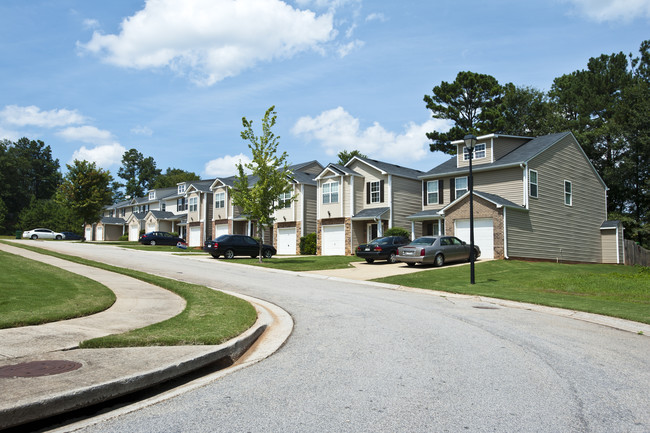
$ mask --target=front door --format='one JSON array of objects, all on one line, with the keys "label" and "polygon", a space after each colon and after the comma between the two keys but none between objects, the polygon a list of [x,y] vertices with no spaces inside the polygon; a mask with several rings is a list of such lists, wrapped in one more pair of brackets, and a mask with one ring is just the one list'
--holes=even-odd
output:
[{"label": "front door", "polygon": [[376,223],[369,223],[367,226],[367,242],[370,242],[378,237],[378,224]]}]

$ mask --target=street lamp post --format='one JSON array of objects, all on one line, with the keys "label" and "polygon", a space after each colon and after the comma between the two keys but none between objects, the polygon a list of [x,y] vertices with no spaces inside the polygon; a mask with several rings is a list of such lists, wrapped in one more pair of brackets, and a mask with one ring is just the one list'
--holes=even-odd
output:
[{"label": "street lamp post", "polygon": [[469,155],[469,174],[468,178],[470,214],[470,283],[475,285],[475,260],[474,237],[474,227],[473,204],[473,178],[472,165],[473,153],[477,138],[473,134],[469,134],[464,137],[465,146]]}]

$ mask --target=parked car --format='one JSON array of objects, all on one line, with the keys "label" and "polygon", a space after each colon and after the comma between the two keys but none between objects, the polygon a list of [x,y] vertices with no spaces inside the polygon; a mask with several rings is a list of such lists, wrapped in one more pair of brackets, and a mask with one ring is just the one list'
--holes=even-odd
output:
[{"label": "parked car", "polygon": [[[399,247],[398,251],[397,260],[405,263],[409,266],[413,266],[417,263],[426,264],[433,264],[436,266],[442,266],[445,262],[464,261],[470,260],[470,246],[456,237],[448,236],[424,236],[416,239],[408,245]],[[475,245],[475,259],[481,255],[479,247]]]},{"label": "parked car", "polygon": [[[250,236],[242,235],[232,235],[224,234],[213,240],[205,242],[203,250],[210,253],[215,259],[222,255],[227,259],[231,259],[235,256],[249,256],[253,258],[257,257],[259,253],[259,242]],[[276,254],[276,250],[272,245],[262,244],[262,257],[269,258]]]},{"label": "parked car", "polygon": [[23,238],[36,239],[53,239],[60,240],[64,238],[64,234],[45,228],[38,228],[28,231],[24,231],[22,235]]},{"label": "parked car", "polygon": [[64,239],[69,240],[81,240],[84,238],[80,235],[72,232],[67,232],[63,231],[65,232],[60,232],[64,235]]},{"label": "parked car", "polygon": [[397,254],[398,247],[409,244],[410,240],[407,238],[400,236],[389,236],[377,238],[366,244],[359,245],[356,250],[356,255],[361,258],[365,259],[367,263],[372,263],[376,260],[386,260],[390,263],[395,263]]},{"label": "parked car", "polygon": [[180,242],[184,244],[185,240],[179,237],[167,232],[157,231],[146,233],[140,236],[139,242],[144,245],[146,244],[151,245],[176,245]]}]

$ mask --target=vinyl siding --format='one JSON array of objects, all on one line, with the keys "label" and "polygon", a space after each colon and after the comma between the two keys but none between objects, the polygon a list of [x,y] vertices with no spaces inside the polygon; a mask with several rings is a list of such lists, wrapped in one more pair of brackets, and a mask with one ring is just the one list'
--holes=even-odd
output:
[{"label": "vinyl siding", "polygon": [[[606,219],[606,193],[604,187],[572,137],[569,136],[529,162],[529,168],[538,170],[539,198],[530,198],[529,212],[508,212],[508,256],[584,262],[600,262],[602,254],[600,226]],[[572,181],[573,191],[573,206],[564,205],[564,180]]]},{"label": "vinyl siding", "polygon": [[317,207],[317,187],[309,185],[304,185],[304,193],[305,211],[304,216],[305,220],[303,221],[304,229],[304,234],[316,233]]},{"label": "vinyl siding", "polygon": [[[336,218],[342,217],[341,208],[341,200],[343,200],[344,208],[345,213],[349,207],[349,203],[347,209],[345,206],[349,199],[349,179],[345,177],[342,185],[341,182],[341,177],[338,177],[328,178],[319,182],[319,186],[317,199],[320,204],[320,212],[319,219]],[[322,186],[326,183],[332,182],[333,181],[339,182],[339,193],[338,202],[334,203],[323,203]]]},{"label": "vinyl siding", "polygon": [[523,144],[530,140],[518,138],[497,137],[494,141],[493,147],[494,157],[494,161],[496,161],[512,151]]},{"label": "vinyl siding", "polygon": [[[193,192],[188,195],[186,199],[186,202],[188,206],[188,214],[187,212],[188,217],[187,222],[197,222],[201,220],[201,216],[198,212],[202,210],[203,204],[200,196],[197,192]],[[197,211],[191,212],[190,209],[190,198],[197,198]]]},{"label": "vinyl siding", "polygon": [[607,230],[601,230],[602,252],[602,263],[617,263],[617,252],[618,240],[616,234],[618,230],[612,229]]},{"label": "vinyl siding", "polygon": [[[231,200],[230,190],[226,186],[222,187],[214,188],[212,196],[213,196],[211,206],[213,209],[213,220],[222,220],[227,219],[232,216],[229,211],[232,203]],[[222,208],[215,208],[215,198],[217,193],[225,193],[225,206]]]},{"label": "vinyl siding", "polygon": [[[490,144],[490,139],[478,141],[476,144],[485,144],[486,155],[484,158],[474,159],[472,161],[473,166],[478,166],[489,163],[493,162],[492,157],[492,147]],[[465,145],[460,143],[457,147],[457,167],[469,167],[469,160],[464,160],[464,153],[463,155]]]},{"label": "vinyl siding", "polygon": [[[405,218],[421,210],[421,193],[422,183],[418,180],[412,180],[396,176],[392,176],[393,217],[393,227],[401,227],[411,232],[411,222]],[[416,231],[421,230],[421,224],[416,224]],[[421,235],[416,233],[416,236]]]},{"label": "vinyl siding", "polygon": [[[389,206],[388,177],[377,170],[363,163],[357,161],[350,166],[351,169],[360,174],[363,178],[356,178],[355,181],[356,198],[355,205],[355,213],[357,213],[364,209],[376,208]],[[384,187],[384,200],[376,203],[368,203],[367,194],[367,184],[370,182],[380,182],[383,181]]]},{"label": "vinyl siding", "polygon": [[494,194],[520,205],[526,204],[524,200],[523,169],[516,167],[511,168],[484,172],[474,173],[474,190]]}]

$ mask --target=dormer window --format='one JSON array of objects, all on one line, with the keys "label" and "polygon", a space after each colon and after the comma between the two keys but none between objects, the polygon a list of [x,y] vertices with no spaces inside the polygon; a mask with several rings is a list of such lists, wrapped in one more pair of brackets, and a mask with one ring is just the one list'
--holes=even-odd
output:
[{"label": "dormer window", "polygon": [[[485,158],[486,156],[486,145],[485,143],[481,143],[475,145],[473,154],[472,159],[478,159]],[[469,152],[467,148],[468,147],[463,147],[463,160],[468,162],[469,158]]]},{"label": "dormer window", "polygon": [[184,194],[186,189],[186,185],[183,183],[178,185],[178,194]]},{"label": "dormer window", "polygon": [[149,200],[154,200],[156,196],[155,193],[155,191],[150,191],[149,194]]}]

